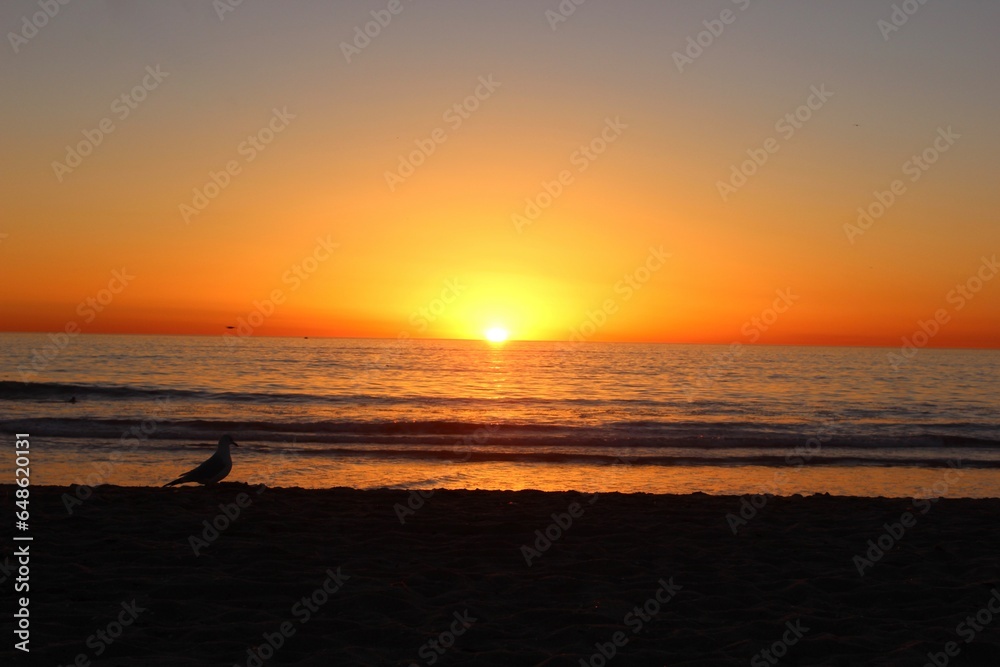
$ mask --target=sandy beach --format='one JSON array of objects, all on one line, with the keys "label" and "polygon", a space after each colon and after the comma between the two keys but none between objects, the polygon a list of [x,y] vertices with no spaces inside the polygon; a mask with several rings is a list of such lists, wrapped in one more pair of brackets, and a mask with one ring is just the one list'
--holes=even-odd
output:
[{"label": "sandy beach", "polygon": [[[2,653],[32,665],[574,665],[924,665],[935,655],[941,664],[1000,665],[1000,613],[998,546],[1000,500],[917,501],[823,496],[757,499],[758,509],[736,497],[456,491],[433,492],[273,489],[226,482],[213,488],[101,488],[82,501],[71,487],[32,488],[30,609],[32,633],[30,663],[7,642]],[[12,507],[12,486],[0,490]]]}]

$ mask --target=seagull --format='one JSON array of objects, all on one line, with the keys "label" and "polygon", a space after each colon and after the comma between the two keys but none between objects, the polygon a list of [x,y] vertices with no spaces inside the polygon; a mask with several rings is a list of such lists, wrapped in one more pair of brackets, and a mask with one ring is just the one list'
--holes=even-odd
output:
[{"label": "seagull", "polygon": [[216,451],[210,458],[197,467],[183,474],[178,478],[164,485],[164,487],[193,482],[205,485],[219,482],[229,474],[232,468],[232,460],[230,454],[230,446],[240,446],[228,435],[224,435],[219,441]]}]

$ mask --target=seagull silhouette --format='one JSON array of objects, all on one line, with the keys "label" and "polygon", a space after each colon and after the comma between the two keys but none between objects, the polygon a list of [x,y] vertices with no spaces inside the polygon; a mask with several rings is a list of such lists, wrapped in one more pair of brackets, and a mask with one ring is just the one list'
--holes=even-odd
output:
[{"label": "seagull silhouette", "polygon": [[219,482],[229,474],[232,468],[232,461],[230,453],[230,446],[240,446],[228,435],[224,435],[219,441],[216,451],[210,458],[197,467],[183,474],[176,479],[164,485],[164,487],[193,482],[205,485]]}]

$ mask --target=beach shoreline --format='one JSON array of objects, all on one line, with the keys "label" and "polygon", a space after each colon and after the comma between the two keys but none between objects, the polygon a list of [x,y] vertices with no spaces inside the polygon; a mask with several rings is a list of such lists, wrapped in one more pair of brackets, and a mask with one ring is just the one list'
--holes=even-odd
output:
[{"label": "beach shoreline", "polygon": [[[774,664],[761,651],[785,664],[925,664],[933,654],[957,648],[958,664],[996,664],[1000,657],[1000,613],[976,631],[959,624],[988,607],[1000,577],[994,546],[1000,542],[1000,499],[917,500],[823,496],[757,497],[518,491],[428,491],[272,488],[225,482],[209,488],[98,487],[83,499],[77,487],[31,488],[31,663],[117,665],[385,664],[566,665],[594,664],[665,665]],[[14,486],[2,485],[0,494],[13,509]],[[100,638],[109,629],[120,633],[111,643]]]}]

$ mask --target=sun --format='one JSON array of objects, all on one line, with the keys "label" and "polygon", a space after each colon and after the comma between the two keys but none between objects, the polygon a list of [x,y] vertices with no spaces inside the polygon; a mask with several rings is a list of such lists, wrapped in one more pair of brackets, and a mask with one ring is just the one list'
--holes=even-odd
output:
[{"label": "sun", "polygon": [[484,334],[486,340],[492,343],[500,343],[504,342],[508,339],[509,333],[504,327],[494,326],[487,329]]}]

